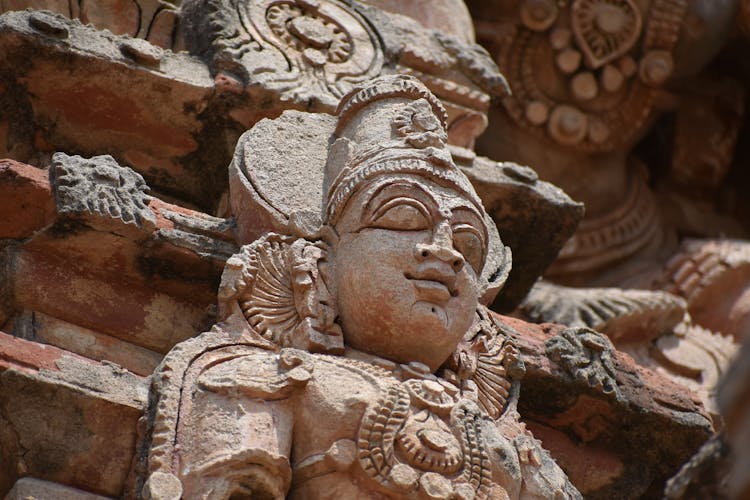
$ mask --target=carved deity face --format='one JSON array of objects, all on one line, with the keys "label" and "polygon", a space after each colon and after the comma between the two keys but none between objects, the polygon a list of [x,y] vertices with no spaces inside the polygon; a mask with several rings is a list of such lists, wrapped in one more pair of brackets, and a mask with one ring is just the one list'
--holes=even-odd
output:
[{"label": "carved deity face", "polygon": [[415,175],[388,175],[378,177],[361,188],[349,201],[335,228],[339,236],[333,259],[334,286],[346,343],[354,348],[403,363],[418,361],[435,370],[452,352],[471,324],[478,302],[478,279],[486,258],[487,235],[481,214],[473,204],[455,191]]}]

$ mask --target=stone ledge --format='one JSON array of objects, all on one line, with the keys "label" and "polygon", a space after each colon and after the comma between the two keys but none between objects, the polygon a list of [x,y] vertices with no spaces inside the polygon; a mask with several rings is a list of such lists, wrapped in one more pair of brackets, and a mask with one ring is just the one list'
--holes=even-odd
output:
[{"label": "stone ledge", "polygon": [[19,477],[30,475],[40,479],[56,482],[99,494],[118,496],[122,493],[136,445],[136,428],[147,402],[148,379],[137,376],[115,365],[95,362],[57,348],[16,338],[0,331],[0,496],[6,494]]}]

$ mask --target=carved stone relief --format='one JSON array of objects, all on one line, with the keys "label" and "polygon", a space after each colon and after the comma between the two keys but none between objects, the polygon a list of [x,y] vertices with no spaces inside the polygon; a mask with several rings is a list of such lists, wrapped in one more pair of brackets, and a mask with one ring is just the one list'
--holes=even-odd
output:
[{"label": "carved stone relief", "polygon": [[[732,339],[710,331],[693,323],[686,311],[687,305],[680,297],[662,291],[628,290],[613,288],[572,288],[559,286],[540,280],[517,310],[520,316],[532,321],[556,323],[575,327],[570,331],[597,331],[605,333],[620,350],[629,354],[640,364],[659,372],[688,387],[700,395],[706,408],[716,414],[715,390],[720,376],[728,367],[736,349]],[[580,346],[581,342],[570,338],[567,343]],[[555,348],[558,358],[560,349],[560,340]]]},{"label": "carved stone relief", "polygon": [[[453,162],[446,146],[445,112],[439,101],[418,81],[408,76],[379,77],[344,97],[335,121],[317,120],[331,135],[326,162],[315,167],[322,169],[323,215],[292,215],[289,235],[268,234],[229,259],[219,292],[221,321],[213,330],[175,347],[155,373],[155,397],[137,493],[147,498],[205,497],[222,499],[241,494],[273,498],[323,498],[332,491],[349,498],[397,497],[402,498],[581,498],[562,473],[519,422],[515,406],[523,365],[518,348],[480,303],[489,301],[507,276],[510,258],[469,182]],[[248,131],[249,136],[268,133],[261,127]],[[311,207],[320,206],[320,198],[308,200]],[[240,201],[247,194],[233,191]]]},{"label": "carved stone relief", "polygon": [[321,101],[324,106],[335,106],[340,98],[354,86],[379,74],[383,63],[383,51],[377,37],[363,17],[343,3],[335,0],[310,1],[302,0],[267,0],[259,1],[213,0],[195,7],[211,29],[202,36],[208,36],[216,71],[228,72],[246,83],[252,79],[282,91],[282,98],[303,101]]},{"label": "carved stone relief", "polygon": [[69,156],[63,153],[56,153],[53,157],[53,162],[50,172],[58,213],[78,217],[93,224],[110,224],[114,221],[121,221],[123,227],[132,226],[145,232],[152,232],[156,226],[156,219],[153,213],[148,207],[149,200],[148,187],[141,175],[129,168],[120,166],[111,156],[99,156],[87,159],[77,156]]}]

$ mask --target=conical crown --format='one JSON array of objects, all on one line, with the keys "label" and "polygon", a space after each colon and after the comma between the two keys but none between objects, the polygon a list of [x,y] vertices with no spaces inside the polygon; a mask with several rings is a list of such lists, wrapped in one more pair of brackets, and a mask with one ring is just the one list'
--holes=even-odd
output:
[{"label": "conical crown", "polygon": [[337,112],[338,120],[331,149],[326,164],[324,180],[324,218],[330,224],[335,224],[348,199],[367,181],[379,175],[396,174],[413,174],[423,176],[454,189],[467,198],[484,214],[482,204],[467,178],[454,164],[447,146],[446,112],[439,100],[417,79],[406,75],[389,75],[372,80],[365,85],[355,89],[342,99]]}]

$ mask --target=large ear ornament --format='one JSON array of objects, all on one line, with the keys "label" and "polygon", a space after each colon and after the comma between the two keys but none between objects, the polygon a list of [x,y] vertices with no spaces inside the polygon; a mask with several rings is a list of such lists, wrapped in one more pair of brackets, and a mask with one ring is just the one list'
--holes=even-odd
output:
[{"label": "large ear ornament", "polygon": [[312,352],[341,353],[344,347],[341,329],[335,322],[336,316],[335,304],[319,271],[319,266],[325,262],[328,252],[326,244],[320,241],[312,242],[306,239],[270,233],[251,244],[244,247],[228,261],[219,291],[220,319],[227,320],[229,315],[240,312],[254,333],[282,347],[292,347]]},{"label": "large ear ornament", "polygon": [[525,367],[518,347],[509,335],[503,331],[506,327],[498,323],[484,306],[478,306],[474,322],[452,356],[445,364],[444,376],[455,383],[465,391],[473,392],[481,409],[493,419],[498,419],[509,410],[514,410],[519,397],[520,381],[525,372]]}]

